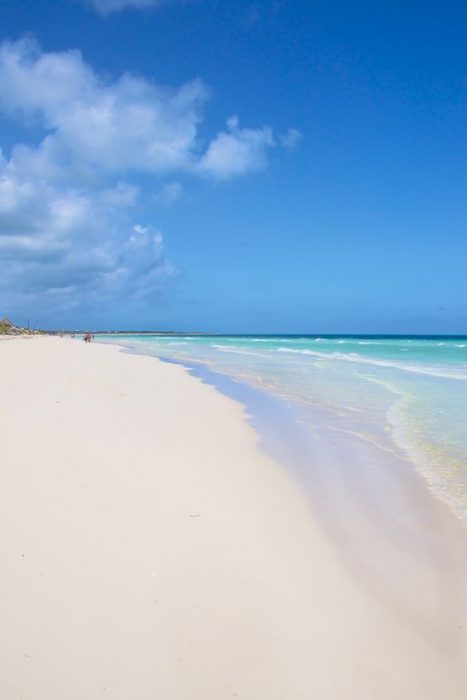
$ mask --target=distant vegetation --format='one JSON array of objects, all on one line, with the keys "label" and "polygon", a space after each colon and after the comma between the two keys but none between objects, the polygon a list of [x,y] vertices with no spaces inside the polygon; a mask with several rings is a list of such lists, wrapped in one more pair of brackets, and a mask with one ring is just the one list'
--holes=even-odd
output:
[{"label": "distant vegetation", "polygon": [[0,319],[0,335],[20,335],[24,334],[33,335],[41,334],[43,331],[33,330],[26,328],[17,326],[13,323],[7,318],[2,318],[4,319]]},{"label": "distant vegetation", "polygon": [[0,334],[6,334],[11,333],[13,324],[9,320],[9,319],[4,318],[0,320]]}]

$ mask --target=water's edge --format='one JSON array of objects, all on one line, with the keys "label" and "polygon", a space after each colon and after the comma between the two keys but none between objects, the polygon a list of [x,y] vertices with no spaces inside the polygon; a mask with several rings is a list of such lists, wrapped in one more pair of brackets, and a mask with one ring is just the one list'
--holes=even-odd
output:
[{"label": "water's edge", "polygon": [[[388,498],[387,482],[398,482],[397,488],[392,484],[390,498],[403,499],[404,484],[409,480],[411,490],[415,486],[419,494],[419,501],[431,504],[436,511],[445,513],[446,518],[455,520],[457,526],[461,524],[446,504],[432,492],[427,481],[419,471],[416,464],[391,436],[394,446],[393,450],[378,442],[369,442],[366,435],[356,432],[342,430],[329,425],[329,415],[317,407],[313,409],[313,432],[309,430],[310,408],[304,411],[299,404],[274,395],[264,390],[251,386],[237,378],[213,370],[200,363],[148,354],[163,363],[181,366],[192,376],[242,405],[245,411],[245,419],[258,435],[260,449],[280,464],[304,488],[312,506],[319,510],[324,500],[316,492],[323,488],[326,493],[325,502],[333,498],[325,471],[331,469],[333,481],[342,477],[346,483],[349,476],[344,474],[346,461],[353,463],[352,476],[365,476],[366,464],[376,461],[393,473],[383,478],[377,477],[380,498]],[[124,353],[148,356],[137,349],[114,343]],[[314,463],[317,458],[324,462],[319,467]],[[323,452],[327,453],[327,459],[323,461]],[[385,468],[379,466],[378,473]],[[364,463],[357,466],[359,459]],[[390,504],[385,510],[392,510]],[[356,490],[354,484],[350,491]],[[337,455],[329,454],[336,451]]]}]

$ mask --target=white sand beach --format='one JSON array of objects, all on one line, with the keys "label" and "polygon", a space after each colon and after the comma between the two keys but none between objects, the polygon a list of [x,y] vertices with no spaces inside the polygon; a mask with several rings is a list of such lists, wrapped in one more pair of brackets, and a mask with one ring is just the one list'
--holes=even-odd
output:
[{"label": "white sand beach", "polygon": [[424,580],[414,568],[409,583],[430,606],[426,616],[399,614],[346,566],[335,540],[331,541],[315,516],[308,498],[284,467],[262,452],[242,406],[188,374],[182,367],[126,353],[110,345],[89,344],[58,337],[33,337],[0,342],[0,393],[1,457],[0,480],[0,700],[217,700],[236,697],[251,700],[463,700],[467,695],[467,575],[465,563],[438,558],[439,577]]}]

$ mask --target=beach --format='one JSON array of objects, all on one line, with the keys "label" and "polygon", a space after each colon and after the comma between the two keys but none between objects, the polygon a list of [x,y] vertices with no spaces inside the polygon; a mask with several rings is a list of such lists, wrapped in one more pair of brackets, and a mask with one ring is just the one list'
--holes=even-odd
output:
[{"label": "beach", "polygon": [[[320,511],[288,466],[264,449],[243,405],[189,374],[184,367],[124,351],[115,346],[54,337],[30,337],[0,343],[0,422],[2,427],[0,509],[1,556],[0,609],[0,697],[27,700],[90,700],[106,697],[116,700],[214,700],[233,697],[264,700],[460,700],[467,696],[467,569],[465,527],[414,478],[411,483],[411,513],[423,512],[423,523],[435,522],[438,539],[420,537],[420,522],[405,521],[406,511],[382,518],[380,513],[353,514],[354,534],[366,552],[365,565],[350,551],[344,533],[333,525],[340,510],[339,489],[327,491]],[[351,462],[350,445],[341,434],[335,449]],[[317,465],[327,462],[324,450],[313,455]],[[367,564],[377,562],[377,577]],[[353,488],[358,489],[358,468]]]}]

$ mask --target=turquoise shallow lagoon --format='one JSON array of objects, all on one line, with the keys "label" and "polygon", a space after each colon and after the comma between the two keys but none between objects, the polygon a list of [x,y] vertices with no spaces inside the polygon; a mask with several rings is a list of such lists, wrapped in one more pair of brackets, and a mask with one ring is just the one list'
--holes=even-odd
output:
[{"label": "turquoise shallow lagoon", "polygon": [[133,350],[166,359],[201,365],[300,406],[302,416],[309,414],[308,428],[313,431],[316,409],[320,410],[329,424],[339,430],[350,432],[384,449],[407,454],[434,493],[445,502],[456,515],[467,522],[467,337],[238,336],[162,334],[112,334],[97,336],[98,341],[117,343]]}]

